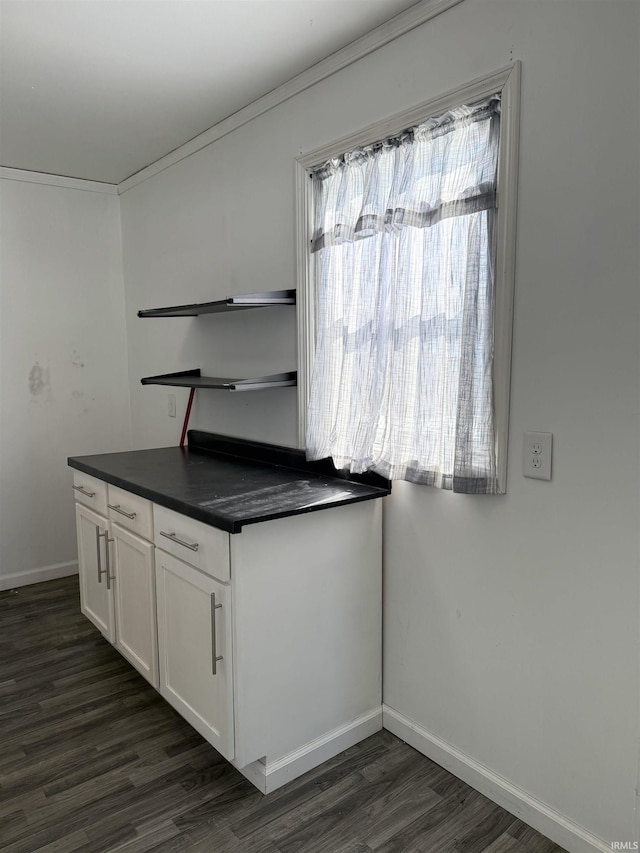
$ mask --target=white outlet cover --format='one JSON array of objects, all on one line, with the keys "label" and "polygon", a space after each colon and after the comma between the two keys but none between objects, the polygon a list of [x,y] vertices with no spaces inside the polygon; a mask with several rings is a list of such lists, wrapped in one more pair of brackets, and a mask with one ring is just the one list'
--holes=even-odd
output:
[{"label": "white outlet cover", "polygon": [[526,431],[523,438],[523,476],[536,479],[551,480],[551,469],[553,434],[548,432]]}]

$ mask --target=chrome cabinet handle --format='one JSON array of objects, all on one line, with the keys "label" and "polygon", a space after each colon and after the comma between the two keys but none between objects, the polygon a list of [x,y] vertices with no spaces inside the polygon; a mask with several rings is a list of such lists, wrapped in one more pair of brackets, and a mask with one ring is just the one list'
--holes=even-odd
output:
[{"label": "chrome cabinet handle", "polygon": [[210,597],[211,599],[211,623],[212,645],[212,675],[217,675],[217,662],[223,660],[223,656],[217,655],[216,634],[216,610],[222,608],[222,604],[216,604],[216,597],[215,593],[211,593]]},{"label": "chrome cabinet handle", "polygon": [[123,510],[120,505],[115,505],[107,504],[108,508],[113,510],[130,519],[134,519],[136,516],[136,512],[130,513]]},{"label": "chrome cabinet handle", "polygon": [[178,538],[175,533],[168,533],[160,530],[160,535],[174,542],[195,552],[197,552],[199,548],[199,543],[194,543],[192,544],[184,541]]},{"label": "chrome cabinet handle", "polygon": [[82,493],[84,495],[90,498],[91,498],[95,497],[96,492],[90,492],[87,490],[82,486],[78,485],[73,485],[73,489],[78,491]]},{"label": "chrome cabinet handle", "polygon": [[108,533],[106,530],[104,534],[105,538],[106,571],[106,578],[107,590],[110,591],[111,589],[111,581],[115,580],[115,576],[111,576],[110,569],[110,557],[109,544],[115,540],[108,537]]},{"label": "chrome cabinet handle", "polygon": [[[106,572],[102,568],[102,564],[100,548],[100,537],[107,537],[107,532],[101,533],[100,529],[97,525],[95,529],[96,535],[96,542],[97,564],[97,568],[98,582],[102,584],[102,575]],[[108,577],[108,570],[107,575]]]}]

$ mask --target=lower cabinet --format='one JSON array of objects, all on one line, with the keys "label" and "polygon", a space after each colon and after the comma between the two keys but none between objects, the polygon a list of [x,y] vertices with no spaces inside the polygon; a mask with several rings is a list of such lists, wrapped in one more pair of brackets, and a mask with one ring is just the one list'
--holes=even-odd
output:
[{"label": "lower cabinet", "polygon": [[[81,611],[142,675],[155,687],[159,687],[154,559],[155,547],[151,540],[152,510],[150,503],[85,475],[74,476],[76,495],[76,515]],[[98,512],[88,506],[90,502],[103,512]],[[140,530],[150,539],[138,535]]]},{"label": "lower cabinet", "polygon": [[160,691],[164,698],[227,759],[235,758],[233,715],[233,664],[231,626],[231,594],[229,585],[220,583],[171,555],[158,549],[156,559],[156,576],[158,631],[160,654]]},{"label": "lower cabinet", "polygon": [[112,522],[111,526],[114,573],[113,587],[115,600],[115,645],[125,658],[155,687],[159,686],[154,565],[154,545],[125,529],[118,524]]},{"label": "lower cabinet", "polygon": [[77,499],[78,544],[82,611],[197,731],[266,794],[382,728],[381,693],[381,505],[376,500],[245,526],[240,534],[230,534],[100,482],[83,479]]},{"label": "lower cabinet", "polygon": [[113,643],[115,639],[114,605],[111,585],[109,555],[109,523],[107,519],[80,503],[76,503],[76,515],[81,611],[102,633],[109,642]]}]

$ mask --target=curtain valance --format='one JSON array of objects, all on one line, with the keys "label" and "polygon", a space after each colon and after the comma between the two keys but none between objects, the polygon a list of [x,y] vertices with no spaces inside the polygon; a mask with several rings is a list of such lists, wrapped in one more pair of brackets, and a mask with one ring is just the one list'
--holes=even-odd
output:
[{"label": "curtain valance", "polygon": [[431,227],[443,219],[494,208],[496,204],[495,167],[498,138],[496,118],[501,107],[498,95],[471,106],[462,106],[377,143],[356,149],[317,167],[312,173],[316,198],[312,251],[316,252],[325,247],[368,237],[380,231],[408,226],[422,228]]}]

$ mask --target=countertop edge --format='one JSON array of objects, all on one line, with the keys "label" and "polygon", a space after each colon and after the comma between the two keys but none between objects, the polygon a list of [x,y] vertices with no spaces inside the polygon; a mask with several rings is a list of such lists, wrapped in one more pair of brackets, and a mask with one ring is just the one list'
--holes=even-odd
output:
[{"label": "countertop edge", "polygon": [[[175,499],[163,492],[159,492],[141,485],[137,482],[113,475],[104,470],[81,461],[76,457],[68,457],[67,462],[68,466],[98,479],[142,497],[169,509],[232,534],[240,533],[244,526],[314,512],[385,497],[390,493],[390,489],[385,489],[377,486],[367,485],[372,494],[353,496],[345,499],[332,501],[322,504],[266,513],[241,519],[229,519],[210,509],[202,509],[192,504]],[[259,464],[264,464],[254,460]]]},{"label": "countertop edge", "polygon": [[239,533],[245,521],[231,522],[211,511],[204,511],[190,504],[180,501],[165,494],[142,486],[134,481],[124,479],[108,473],[103,470],[79,461],[73,457],[68,457],[68,466],[115,486],[123,489],[172,510],[230,533]]}]

